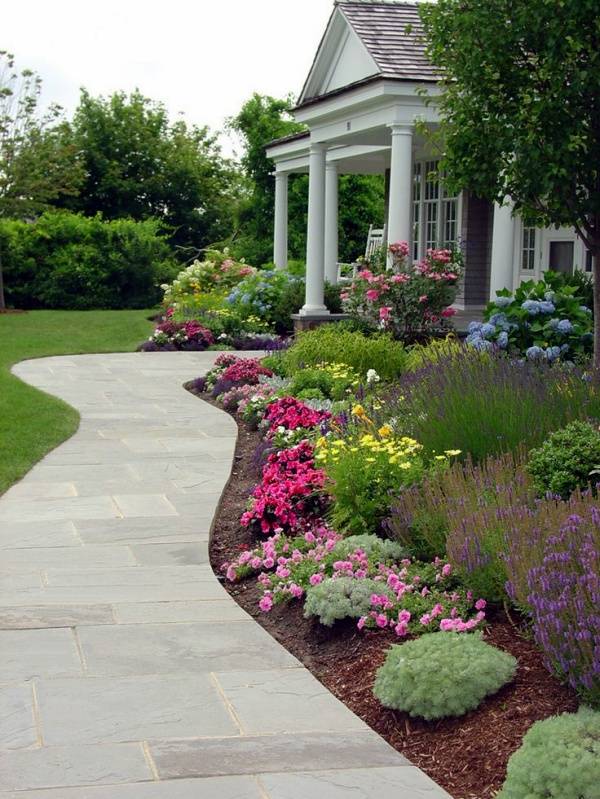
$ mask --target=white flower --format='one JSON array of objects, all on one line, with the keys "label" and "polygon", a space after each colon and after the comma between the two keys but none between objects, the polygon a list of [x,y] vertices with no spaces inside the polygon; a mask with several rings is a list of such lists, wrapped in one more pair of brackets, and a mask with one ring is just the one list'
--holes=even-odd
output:
[{"label": "white flower", "polygon": [[377,372],[373,369],[369,369],[366,376],[368,385],[369,384],[376,383],[380,381],[380,377]]}]

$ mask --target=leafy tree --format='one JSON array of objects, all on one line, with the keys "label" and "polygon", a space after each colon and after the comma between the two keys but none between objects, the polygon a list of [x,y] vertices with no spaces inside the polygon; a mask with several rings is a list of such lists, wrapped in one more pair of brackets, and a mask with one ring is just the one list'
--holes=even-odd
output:
[{"label": "leafy tree", "polygon": [[509,196],[527,224],[539,226],[573,226],[592,254],[595,280],[595,364],[600,367],[600,19],[597,0],[440,0],[420,6],[428,43],[429,58],[442,69],[441,122],[440,132],[446,151],[441,166],[453,188],[467,187],[482,196],[500,202]]},{"label": "leafy tree", "polygon": [[[45,210],[59,197],[76,195],[80,188],[82,173],[75,146],[69,135],[68,126],[61,119],[62,109],[54,104],[43,117],[37,114],[42,79],[29,69],[16,72],[13,54],[0,50],[0,218],[10,217],[23,220],[34,217]],[[5,309],[1,259],[0,261],[0,310]]]},{"label": "leafy tree", "polygon": [[107,219],[128,217],[138,220],[156,218],[172,233],[172,243],[186,247],[203,248],[230,228],[231,221],[232,188],[235,183],[233,167],[222,157],[214,136],[204,127],[189,125],[181,119],[171,124],[164,106],[145,97],[137,90],[129,95],[119,92],[107,98],[92,96],[84,89],[72,123],[73,137],[82,155],[85,168],[85,182],[79,198],[61,204],[91,216],[99,212]]},{"label": "leafy tree", "polygon": [[[272,160],[267,157],[265,147],[272,140],[305,130],[304,126],[293,121],[290,113],[293,105],[292,96],[282,99],[254,94],[244,105],[238,115],[229,121],[229,127],[239,133],[245,148],[241,163],[248,182],[248,189],[239,220],[239,236],[234,245],[239,254],[250,262],[259,264],[271,261],[273,248],[274,201],[275,185],[273,176],[274,166]],[[384,195],[382,176],[341,175],[339,189],[340,261],[350,261],[363,254],[369,225],[383,223],[384,211]],[[308,192],[308,175],[290,175],[288,206],[288,236],[290,257],[305,258]]]}]

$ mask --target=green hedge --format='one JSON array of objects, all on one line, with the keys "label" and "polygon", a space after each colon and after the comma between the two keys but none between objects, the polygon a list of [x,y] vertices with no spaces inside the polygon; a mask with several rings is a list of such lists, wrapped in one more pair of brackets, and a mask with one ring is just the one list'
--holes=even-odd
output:
[{"label": "green hedge", "polygon": [[178,269],[169,246],[159,231],[159,223],[155,219],[138,222],[128,219],[105,221],[99,216],[89,217],[68,212],[48,212],[35,221],[0,220],[0,255],[2,262],[7,304],[18,308],[79,309],[116,309],[153,307],[161,298],[160,284],[172,278]]}]

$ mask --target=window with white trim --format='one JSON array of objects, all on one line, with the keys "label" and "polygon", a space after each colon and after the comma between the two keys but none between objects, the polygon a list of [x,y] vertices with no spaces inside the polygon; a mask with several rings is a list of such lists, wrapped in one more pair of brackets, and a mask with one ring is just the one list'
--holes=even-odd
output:
[{"label": "window with white trim", "polygon": [[451,248],[457,245],[459,233],[459,207],[458,196],[450,194],[439,179],[438,168],[440,162],[433,160],[414,162],[413,176],[413,259],[417,260],[425,255],[426,250],[440,247]]},{"label": "window with white trim", "polygon": [[523,226],[522,244],[521,251],[521,271],[526,272],[530,272],[535,270],[536,240],[536,227],[531,227]]}]

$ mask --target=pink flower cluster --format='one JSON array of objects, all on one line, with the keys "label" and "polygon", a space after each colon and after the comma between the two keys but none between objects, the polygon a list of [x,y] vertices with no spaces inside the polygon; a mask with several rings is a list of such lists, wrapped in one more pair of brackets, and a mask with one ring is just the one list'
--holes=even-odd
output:
[{"label": "pink flower cluster", "polygon": [[325,497],[322,491],[325,480],[324,470],[315,468],[313,448],[306,440],[293,447],[282,450],[269,456],[262,474],[262,479],[253,492],[249,510],[243,514],[240,521],[243,527],[253,527],[256,531],[266,535],[283,530],[294,531],[320,516],[324,508]]},{"label": "pink flower cluster", "polygon": [[251,384],[247,383],[235,387],[223,394],[219,395],[218,402],[228,411],[233,412],[242,410],[242,405],[247,404],[248,400],[254,397],[268,398],[274,393],[274,389],[269,386]]},{"label": "pink flower cluster", "polygon": [[252,359],[240,358],[226,367],[221,376],[223,380],[239,383],[250,384],[258,384],[260,375],[272,376],[273,372],[261,364],[260,360],[256,359]]},{"label": "pink flower cluster", "polygon": [[316,427],[331,417],[329,412],[315,410],[294,397],[286,396],[269,404],[265,415],[270,431],[275,431],[279,426],[289,430],[294,430],[298,428],[304,428],[308,429]]}]

